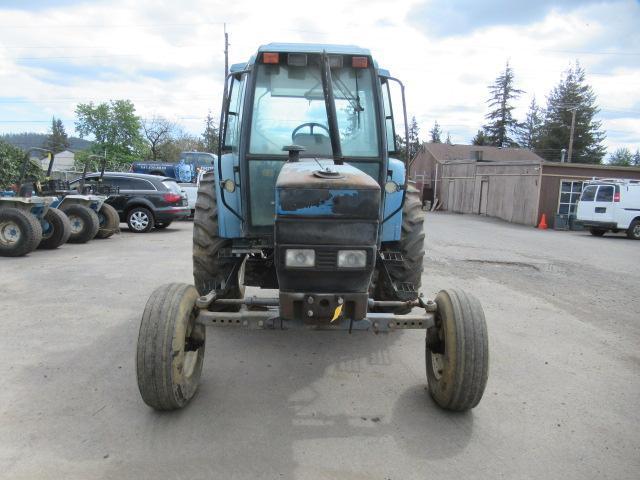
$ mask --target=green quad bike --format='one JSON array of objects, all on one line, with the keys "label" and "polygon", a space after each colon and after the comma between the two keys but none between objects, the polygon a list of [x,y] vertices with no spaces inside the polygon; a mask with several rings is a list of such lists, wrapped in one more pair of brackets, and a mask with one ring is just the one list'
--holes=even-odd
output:
[{"label": "green quad bike", "polygon": [[[156,410],[184,408],[196,392],[201,375],[207,327],[219,328],[328,330],[386,332],[408,329],[426,330],[424,353],[428,388],[433,400],[444,409],[463,411],[476,407],[483,394],[488,376],[489,355],[487,329],[483,309],[474,296],[457,289],[441,290],[431,302],[419,295],[424,257],[423,213],[418,193],[408,178],[409,159],[398,160],[393,110],[400,111],[390,95],[390,84],[400,85],[405,139],[408,135],[403,85],[375,63],[368,50],[353,46],[296,44],[271,44],[262,46],[249,62],[232,66],[225,83],[218,154],[213,171],[205,173],[198,190],[193,233],[193,285],[171,283],[154,290],[142,314],[137,346],[137,381],[143,401]],[[277,296],[244,297],[244,286],[277,289]]]},{"label": "green quad bike", "polygon": [[[106,185],[85,186],[84,180],[86,176],[89,158],[85,164],[78,191],[71,189],[67,181],[50,179],[54,161],[55,155],[50,152],[50,159],[45,182],[35,184],[36,195],[43,197],[49,207],[62,211],[68,218],[71,225],[71,231],[68,241],[72,243],[85,243],[94,238],[103,239],[108,238],[119,231],[119,217],[116,210],[104,201],[110,195],[119,193],[114,188]],[[102,165],[102,173],[104,173],[104,159]]]}]

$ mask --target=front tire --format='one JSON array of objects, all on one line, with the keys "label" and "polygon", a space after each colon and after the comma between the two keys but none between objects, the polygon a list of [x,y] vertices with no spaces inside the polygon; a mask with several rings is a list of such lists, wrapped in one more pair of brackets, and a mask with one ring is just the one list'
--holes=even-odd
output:
[{"label": "front tire", "polygon": [[73,243],[86,243],[95,237],[99,229],[99,220],[95,211],[83,205],[77,204],[71,204],[63,210],[69,219],[71,226],[71,233],[68,242]]},{"label": "front tire", "polygon": [[434,298],[437,305],[436,325],[427,330],[426,347],[426,370],[430,395],[438,405],[447,410],[465,411],[475,407],[481,399],[487,383],[489,363],[488,337],[485,317],[481,304],[475,297],[460,290],[443,290]]},{"label": "front tire", "polygon": [[42,239],[38,247],[42,249],[55,249],[64,244],[69,240],[71,233],[71,224],[69,219],[65,213],[60,210],[53,208],[49,208],[45,214],[44,219],[48,224],[46,229],[43,229]]},{"label": "front tire", "polygon": [[[214,289],[218,289],[227,280],[227,276],[237,259],[218,255],[222,249],[231,247],[232,241],[219,237],[218,222],[218,213],[215,188],[214,172],[208,172],[203,175],[199,185],[194,219],[193,240],[193,271],[195,286],[200,295],[205,295]],[[235,275],[227,289],[226,298],[244,298],[244,288],[240,281],[239,275]]]},{"label": "front tire", "polygon": [[26,255],[36,249],[42,238],[42,231],[41,226],[36,217],[28,213],[15,208],[0,208],[0,256],[15,257]]},{"label": "front tire", "polygon": [[120,221],[118,212],[114,207],[104,202],[98,212],[99,224],[99,229],[96,238],[101,239],[106,239],[119,232],[119,227]]},{"label": "front tire", "polygon": [[127,221],[130,231],[137,233],[146,233],[150,231],[154,228],[155,221],[152,213],[149,209],[142,207],[133,207],[127,214]]},{"label": "front tire", "polygon": [[147,302],[142,318],[137,345],[136,366],[137,383],[143,400],[149,406],[157,410],[174,410],[184,407],[196,393],[201,375],[205,348],[206,330],[204,326],[196,323],[197,310],[194,304],[199,295],[192,285],[173,283],[158,287],[152,294]]}]

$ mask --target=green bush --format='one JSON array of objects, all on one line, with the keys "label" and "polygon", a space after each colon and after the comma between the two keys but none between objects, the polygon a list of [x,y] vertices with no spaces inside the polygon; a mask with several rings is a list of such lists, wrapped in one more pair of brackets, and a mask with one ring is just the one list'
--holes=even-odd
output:
[{"label": "green bush", "polygon": [[[10,189],[12,185],[18,182],[22,165],[26,155],[24,151],[6,142],[0,140],[0,190]],[[28,163],[25,178],[37,180],[43,178],[43,173],[39,164],[30,161]]]}]

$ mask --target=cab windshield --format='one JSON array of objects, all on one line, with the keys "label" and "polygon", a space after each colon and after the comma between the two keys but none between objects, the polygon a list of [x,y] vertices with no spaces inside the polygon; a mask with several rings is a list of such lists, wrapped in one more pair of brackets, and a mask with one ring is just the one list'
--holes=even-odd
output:
[{"label": "cab windshield", "polygon": [[[313,65],[301,66],[258,64],[251,125],[250,154],[284,155],[283,147],[292,144],[303,146],[306,150],[300,155],[305,156],[332,157],[332,152],[327,115],[323,93],[320,67]],[[331,69],[332,82],[342,153],[344,157],[379,157],[379,144],[373,94],[374,83],[371,70],[344,67]]]}]

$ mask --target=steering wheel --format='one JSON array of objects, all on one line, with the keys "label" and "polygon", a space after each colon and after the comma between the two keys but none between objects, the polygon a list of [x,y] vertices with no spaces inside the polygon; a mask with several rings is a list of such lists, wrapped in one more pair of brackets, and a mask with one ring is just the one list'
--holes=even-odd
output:
[{"label": "steering wheel", "polygon": [[305,127],[309,127],[310,129],[310,133],[313,134],[314,127],[318,127],[326,131],[328,136],[330,137],[330,133],[329,129],[325,125],[314,122],[307,122],[309,123],[304,123],[298,126],[293,130],[292,135],[292,140],[293,142],[295,136],[299,131]]}]

